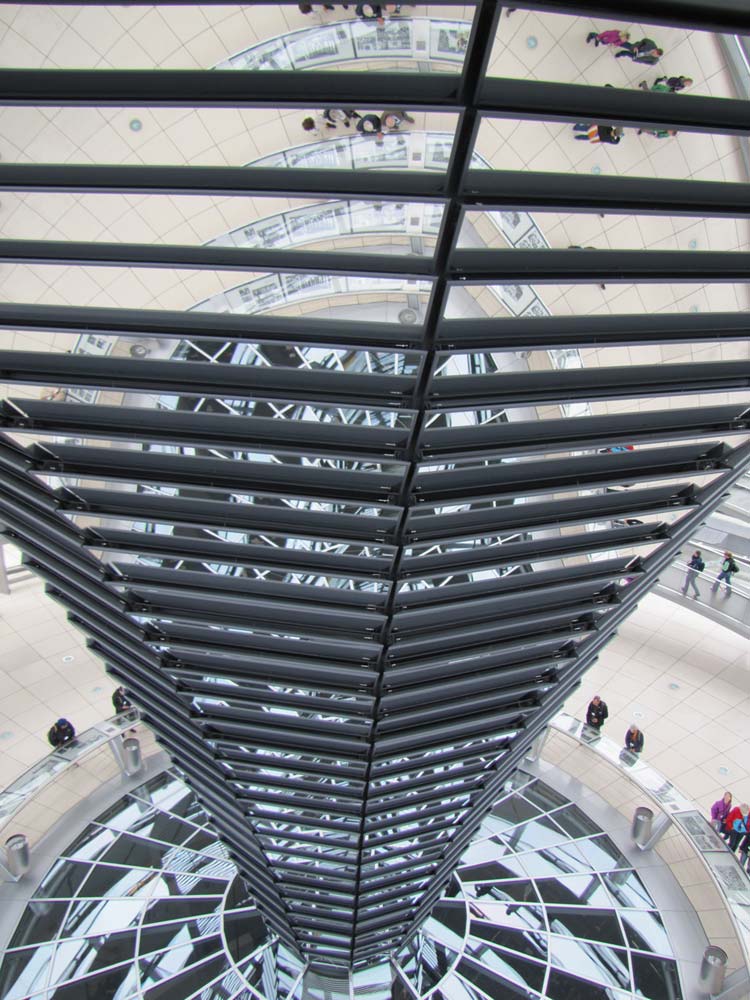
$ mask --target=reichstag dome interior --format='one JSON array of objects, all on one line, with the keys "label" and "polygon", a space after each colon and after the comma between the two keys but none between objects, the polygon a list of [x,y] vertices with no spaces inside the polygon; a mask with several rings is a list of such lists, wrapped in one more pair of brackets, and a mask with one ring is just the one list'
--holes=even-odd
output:
[{"label": "reichstag dome interior", "polygon": [[747,0],[522,0],[522,5],[434,3],[0,2],[0,1000],[750,1000],[750,5]]}]

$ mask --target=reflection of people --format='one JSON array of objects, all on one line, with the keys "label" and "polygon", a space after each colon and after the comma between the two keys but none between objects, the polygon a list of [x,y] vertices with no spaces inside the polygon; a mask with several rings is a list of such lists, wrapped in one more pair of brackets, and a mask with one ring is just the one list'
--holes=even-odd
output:
[{"label": "reflection of people", "polygon": [[678,92],[685,89],[693,84],[693,79],[685,76],[673,77],[662,76],[656,79],[652,88],[654,89],[658,86],[665,86],[671,92]]},{"label": "reflection of people", "polygon": [[63,387],[54,387],[42,392],[41,399],[45,401],[63,401],[66,397],[66,389]]},{"label": "reflection of people", "polygon": [[322,118],[328,122],[330,127],[336,127],[339,123],[349,127],[353,119],[358,119],[362,116],[354,109],[334,108],[332,109],[324,109],[322,113]]},{"label": "reflection of people", "polygon": [[630,32],[617,29],[610,29],[598,33],[594,31],[589,32],[586,39],[586,43],[594,42],[596,48],[601,45],[611,45],[620,47],[630,39]]},{"label": "reflection of people", "polygon": [[684,76],[674,77],[663,76],[656,79],[650,88],[645,80],[638,84],[639,88],[643,90],[650,90],[656,92],[668,92],[675,93],[687,88],[693,84],[693,79]]},{"label": "reflection of people", "polygon": [[356,128],[360,133],[365,134],[374,135],[378,141],[382,141],[383,137],[383,124],[380,116],[373,113],[369,113],[360,117],[356,124]]},{"label": "reflection of people", "polygon": [[405,121],[412,124],[416,120],[403,109],[388,109],[381,112],[381,117],[383,125],[387,130],[391,131],[398,130]]},{"label": "reflection of people", "polygon": [[382,6],[378,4],[362,3],[358,3],[355,8],[356,15],[363,20],[368,21],[375,21],[380,25],[384,24],[385,20]]},{"label": "reflection of people", "polygon": [[635,62],[652,65],[658,62],[663,53],[663,49],[659,48],[653,39],[644,38],[634,43],[632,43],[626,40],[620,43],[621,51],[615,53],[615,58],[629,57]]},{"label": "reflection of people", "polygon": [[606,704],[597,693],[592,699],[588,707],[586,718],[586,722],[590,727],[599,731],[602,727],[608,715],[608,709]]},{"label": "reflection of people", "polygon": [[663,129],[637,129],[637,135],[646,134],[651,135],[659,139],[673,137],[678,134],[677,130]]},{"label": "reflection of people", "polygon": [[53,725],[48,732],[47,737],[50,744],[56,749],[62,748],[70,744],[74,741],[76,733],[72,724],[66,718],[60,718]]},{"label": "reflection of people", "polygon": [[574,136],[577,141],[588,141],[593,143],[616,144],[620,144],[623,134],[623,130],[621,126],[601,125],[591,125],[583,123],[578,123],[573,126],[574,132],[585,133]]},{"label": "reflection of people", "polygon": [[644,735],[633,721],[629,727],[625,735],[625,749],[633,753],[638,754],[642,751],[644,744]]},{"label": "reflection of people", "polygon": [[325,136],[327,130],[334,130],[338,127],[335,122],[326,119],[323,115],[319,114],[314,116],[309,116],[303,119],[301,123],[303,130],[307,132],[312,132],[321,137]]}]

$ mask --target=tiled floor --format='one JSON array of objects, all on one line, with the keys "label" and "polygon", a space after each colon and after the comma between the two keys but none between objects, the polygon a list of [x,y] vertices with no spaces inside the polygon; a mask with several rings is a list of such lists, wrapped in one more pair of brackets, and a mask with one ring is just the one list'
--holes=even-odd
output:
[{"label": "tiled floor", "polygon": [[582,719],[591,696],[598,692],[608,704],[610,715],[605,728],[611,738],[623,737],[630,722],[635,720],[645,735],[644,757],[685,792],[706,808],[727,788],[738,802],[750,800],[750,652],[745,638],[657,595],[647,596],[584,679],[579,692],[568,701],[566,709]]},{"label": "tiled floor", "polygon": [[0,595],[0,786],[4,787],[50,750],[45,734],[53,722],[61,716],[68,717],[79,731],[112,714],[111,694],[115,685],[105,674],[100,661],[89,653],[82,634],[69,624],[63,608],[44,594],[42,584],[34,578],[14,585],[11,596]]}]

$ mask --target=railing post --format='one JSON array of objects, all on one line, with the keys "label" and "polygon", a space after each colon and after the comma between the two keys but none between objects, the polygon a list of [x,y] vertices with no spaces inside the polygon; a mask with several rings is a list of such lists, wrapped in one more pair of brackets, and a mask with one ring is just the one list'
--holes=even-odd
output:
[{"label": "railing post", "polygon": [[30,865],[30,850],[27,838],[24,834],[16,834],[7,839],[4,850],[4,857],[5,863],[0,862],[0,869],[13,883],[18,881],[28,872]]}]

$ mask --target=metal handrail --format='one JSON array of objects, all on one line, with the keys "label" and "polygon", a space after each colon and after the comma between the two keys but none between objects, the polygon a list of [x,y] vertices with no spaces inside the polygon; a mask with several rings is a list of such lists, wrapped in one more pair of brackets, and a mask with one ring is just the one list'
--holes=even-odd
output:
[{"label": "metal handrail", "polygon": [[48,785],[73,767],[78,766],[96,751],[110,744],[138,722],[141,717],[137,709],[133,708],[109,718],[82,732],[69,745],[54,750],[28,769],[0,793],[0,830],[7,826],[22,808],[29,804]]},{"label": "metal handrail", "polygon": [[636,755],[624,750],[619,742],[612,740],[567,713],[560,713],[550,721],[549,728],[579,743],[614,768],[625,778],[648,796],[664,814],[676,822],[678,829],[700,859],[711,880],[721,895],[744,959],[745,969],[750,968],[750,938],[747,933],[750,898],[750,877],[704,815],[701,808],[678,789],[660,772]]}]

